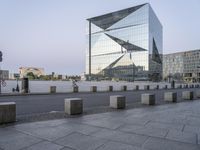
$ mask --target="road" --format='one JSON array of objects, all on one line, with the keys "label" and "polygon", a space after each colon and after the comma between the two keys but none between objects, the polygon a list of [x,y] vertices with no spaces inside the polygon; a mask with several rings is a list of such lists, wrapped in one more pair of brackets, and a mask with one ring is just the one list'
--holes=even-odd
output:
[{"label": "road", "polygon": [[[108,106],[109,104],[109,96],[112,95],[122,95],[126,96],[127,104],[130,104],[138,102],[141,100],[141,94],[144,93],[156,93],[156,102],[158,103],[163,102],[164,92],[169,91],[174,91],[178,92],[178,101],[182,100],[181,99],[181,92],[186,89],[182,89],[165,90],[161,89],[163,90],[155,90],[143,91],[145,90],[137,91],[113,92],[87,93],[72,93],[64,94],[44,95],[38,95],[18,96],[4,96],[0,97],[0,102],[16,102],[17,108],[17,115],[28,115],[32,114],[45,113],[53,111],[63,111],[64,109],[64,99],[67,98],[75,97],[82,98],[84,101],[84,108],[86,109],[90,109],[99,107],[104,106]],[[188,90],[194,90],[196,91],[198,89],[187,89]]]}]

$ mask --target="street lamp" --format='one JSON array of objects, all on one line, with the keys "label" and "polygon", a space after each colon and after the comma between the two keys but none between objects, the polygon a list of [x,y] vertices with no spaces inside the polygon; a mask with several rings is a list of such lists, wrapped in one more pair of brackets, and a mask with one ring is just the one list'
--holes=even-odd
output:
[{"label": "street lamp", "polygon": [[198,77],[200,66],[200,65],[197,66],[196,77],[196,82],[199,82]]},{"label": "street lamp", "polygon": [[[2,78],[2,74],[1,65],[0,68],[0,93],[1,95],[1,90]],[[3,59],[2,58],[3,54],[1,50],[0,53],[0,61],[1,63]]]}]

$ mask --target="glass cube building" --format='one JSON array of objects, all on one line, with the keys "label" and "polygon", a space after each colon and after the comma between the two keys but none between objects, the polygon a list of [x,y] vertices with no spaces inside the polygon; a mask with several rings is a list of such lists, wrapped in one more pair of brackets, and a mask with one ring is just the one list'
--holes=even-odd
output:
[{"label": "glass cube building", "polygon": [[88,79],[103,80],[114,80],[112,79],[130,81],[139,80],[143,80],[158,81],[162,79],[162,49],[163,45],[162,38],[162,26],[160,22],[151,7],[149,3],[136,6],[126,9],[87,19],[87,40],[86,65],[86,75]]}]

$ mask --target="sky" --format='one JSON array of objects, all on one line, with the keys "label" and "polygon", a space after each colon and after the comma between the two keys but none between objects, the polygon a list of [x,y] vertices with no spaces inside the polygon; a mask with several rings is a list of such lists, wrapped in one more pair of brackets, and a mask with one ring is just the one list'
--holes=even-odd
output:
[{"label": "sky", "polygon": [[0,0],[0,49],[3,53],[3,61],[0,68],[9,70],[11,73],[18,72],[18,68],[23,66],[44,68],[46,73],[55,72],[59,74],[78,75],[85,71],[86,36],[86,19],[92,17],[130,7],[147,2],[151,4],[152,7],[157,15],[163,26],[163,53],[169,53],[187,50],[200,49],[200,0],[119,0]]}]

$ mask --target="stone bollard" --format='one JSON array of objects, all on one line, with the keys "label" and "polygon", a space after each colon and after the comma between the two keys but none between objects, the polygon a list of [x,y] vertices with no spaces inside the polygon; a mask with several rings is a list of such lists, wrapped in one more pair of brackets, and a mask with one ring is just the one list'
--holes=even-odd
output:
[{"label": "stone bollard", "polygon": [[144,90],[150,90],[150,86],[148,85],[144,85]]},{"label": "stone bollard", "polygon": [[164,89],[168,89],[168,85],[166,85],[165,84]]},{"label": "stone bollard", "polygon": [[91,86],[91,87],[90,91],[93,92],[97,92],[97,86]]},{"label": "stone bollard", "polygon": [[73,87],[73,91],[74,93],[78,93],[79,92],[79,88],[80,87],[77,86]]},{"label": "stone bollard", "polygon": [[50,93],[56,93],[56,86],[50,86]]},{"label": "stone bollard", "polygon": [[157,84],[156,89],[159,90],[159,85],[158,86]]},{"label": "stone bollard", "polygon": [[67,98],[66,100],[65,98],[65,102],[64,106],[65,104],[64,108],[65,106],[64,110],[65,108],[65,113],[69,114],[70,115],[75,115],[82,114],[83,112],[83,100],[80,98]]},{"label": "stone bollard", "polygon": [[113,86],[109,86],[108,89],[109,92],[112,92],[113,90]]},{"label": "stone bollard", "polygon": [[0,124],[11,123],[16,121],[16,103],[14,102],[3,102],[1,103],[0,104]]},{"label": "stone bollard", "polygon": [[110,107],[118,109],[124,109],[126,106],[126,97],[121,95],[113,95],[115,96],[110,96]]},{"label": "stone bollard", "polygon": [[196,91],[196,97],[199,98],[200,98],[200,90]]},{"label": "stone bollard", "polygon": [[127,91],[127,86],[122,86],[121,89],[123,91]]},{"label": "stone bollard", "polygon": [[192,91],[183,91],[182,94],[182,98],[185,100],[193,100],[194,98],[194,92]]},{"label": "stone bollard", "polygon": [[136,85],[136,90],[139,90],[139,85]]},{"label": "stone bollard", "polygon": [[166,101],[173,102],[177,102],[177,93],[175,92],[166,92],[164,95],[164,100]]},{"label": "stone bollard", "polygon": [[155,94],[142,94],[141,98],[141,102],[142,104],[151,105],[155,105]]}]

